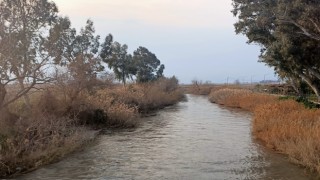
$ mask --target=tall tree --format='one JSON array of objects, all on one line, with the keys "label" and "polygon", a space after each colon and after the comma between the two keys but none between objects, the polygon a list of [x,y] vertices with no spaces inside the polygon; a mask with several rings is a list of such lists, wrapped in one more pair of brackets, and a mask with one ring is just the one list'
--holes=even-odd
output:
[{"label": "tall tree", "polygon": [[[27,94],[36,84],[45,82],[49,80],[49,78],[44,70],[48,67],[52,60],[52,58],[48,52],[48,41],[49,31],[56,22],[58,10],[54,2],[46,0],[1,0],[0,3],[0,79],[0,108],[5,106],[23,96],[28,107],[30,107],[29,99]],[[13,98],[5,101],[6,88],[4,87],[13,82],[18,82],[19,86],[19,90]]]},{"label": "tall tree", "polygon": [[102,65],[102,60],[100,56],[100,41],[99,43],[100,36],[94,36],[95,31],[93,23],[91,20],[87,20],[85,27],[80,30],[79,34],[77,34],[76,30],[70,27],[70,21],[66,18],[60,18],[59,21],[60,23],[51,31],[52,37],[52,41],[56,42],[52,48],[53,49],[49,52],[55,55],[55,62],[67,67],[67,71],[68,83],[73,85],[73,91],[71,95],[71,100],[76,98],[81,91],[89,88],[95,84],[98,73],[104,70],[104,68]]},{"label": "tall tree", "polygon": [[116,42],[112,42],[113,37],[110,34],[106,39],[103,45],[102,44],[103,49],[101,53],[101,57],[103,58],[104,62],[108,64],[108,67],[114,71],[116,78],[117,79],[123,82],[124,86],[126,83],[126,79],[131,78],[135,73],[135,68],[133,65],[132,56],[127,52],[128,50],[128,46],[124,44],[124,45],[119,44],[121,43]]},{"label": "tall tree", "polygon": [[137,82],[147,82],[152,81],[158,78],[163,76],[163,72],[165,67],[156,56],[156,55],[149,51],[147,48],[143,47],[139,47],[138,49],[134,51],[133,56],[133,61],[134,65],[136,68],[136,74]]},{"label": "tall tree", "polygon": [[91,80],[96,78],[98,73],[104,69],[101,64],[102,62],[99,53],[100,41],[99,43],[100,36],[94,36],[95,31],[92,20],[88,20],[86,26],[82,28],[79,34],[75,36],[73,40],[71,46],[70,44],[71,51],[68,52],[68,57],[70,64],[68,66],[72,76],[75,80],[88,82]]},{"label": "tall tree", "polygon": [[[302,25],[304,21],[302,17],[307,15],[313,18],[315,17],[308,15],[311,11],[314,16],[320,10],[306,10],[300,7],[310,6],[311,7],[315,5],[319,6],[320,2],[310,0],[306,1],[296,0],[292,1],[286,0],[266,0],[262,1],[258,0],[233,0],[234,9],[233,11],[234,15],[238,17],[239,21],[235,24],[236,32],[244,34],[249,38],[248,43],[258,43],[261,47],[261,61],[274,68],[277,73],[283,75],[288,78],[297,78],[298,81],[303,80],[312,88],[316,95],[320,98],[320,65],[318,60],[320,56],[319,52],[320,42],[315,38],[310,38],[310,32],[314,32],[311,37],[314,37],[317,29],[315,23],[308,23],[314,25],[312,31],[308,29],[309,36],[307,33]],[[314,19],[312,22],[316,22]]]},{"label": "tall tree", "polygon": [[311,0],[290,0],[292,1],[285,0],[287,1],[283,0],[279,3],[278,13],[279,11],[279,21],[284,23],[288,23],[293,25],[300,29],[297,33],[298,34],[302,34],[312,39],[320,41],[320,5],[319,1]]}]

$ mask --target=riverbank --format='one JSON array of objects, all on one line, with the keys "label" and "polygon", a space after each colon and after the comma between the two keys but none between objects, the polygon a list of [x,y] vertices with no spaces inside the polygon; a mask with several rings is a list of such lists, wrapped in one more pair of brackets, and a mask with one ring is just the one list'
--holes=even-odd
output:
[{"label": "riverbank", "polygon": [[253,112],[253,117],[252,130],[255,137],[263,141],[266,146],[284,154],[288,155],[291,161],[307,168],[308,170],[316,172],[320,174],[320,118],[320,109],[308,109],[303,104],[299,103],[292,99],[288,98],[280,98],[276,96],[268,94],[254,93],[250,90],[238,89],[219,89],[221,90],[212,91],[209,97],[211,102],[231,107],[240,108]]},{"label": "riverbank", "polygon": [[223,107],[209,102],[207,96],[186,95],[188,100],[162,110],[156,113],[157,115],[143,118],[143,123],[133,130],[109,130],[103,131],[97,140],[84,150],[73,154],[54,164],[46,166],[16,179],[21,180],[68,179],[137,179],[141,180],[158,179],[291,179],[307,180],[311,178],[305,174],[303,169],[288,162],[286,158],[276,153],[273,153],[260,145],[252,138],[251,127],[251,114],[243,110]]},{"label": "riverbank", "polygon": [[0,122],[0,177],[4,177],[13,176],[30,171],[47,164],[57,161],[68,154],[82,148],[89,142],[93,140],[100,128],[132,128],[138,126],[140,120],[140,116],[147,113],[176,103],[184,97],[183,93],[179,90],[177,80],[173,78],[164,78],[155,82],[143,84],[132,84],[125,87],[116,85],[109,85],[81,91],[71,86],[61,86],[55,85],[34,92],[30,95],[31,105],[31,110],[25,106],[22,100],[12,104],[8,109],[1,111]]}]

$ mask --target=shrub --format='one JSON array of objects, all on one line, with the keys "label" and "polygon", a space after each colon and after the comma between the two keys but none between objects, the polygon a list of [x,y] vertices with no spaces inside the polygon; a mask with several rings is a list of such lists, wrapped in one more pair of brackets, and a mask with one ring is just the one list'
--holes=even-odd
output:
[{"label": "shrub", "polygon": [[184,96],[182,92],[177,85],[178,81],[174,78],[162,78],[159,80],[154,82],[141,84],[131,85],[127,87],[119,87],[115,89],[109,91],[101,90],[107,94],[108,98],[113,102],[118,102],[126,104],[130,107],[136,107],[140,113],[147,113],[150,111],[163,108],[163,107],[174,104],[181,100]]},{"label": "shrub", "polygon": [[87,110],[80,111],[76,116],[78,120],[77,123],[79,123],[81,125],[88,125],[95,126],[106,125],[107,123],[108,117],[106,113],[103,110],[99,109],[85,109]]},{"label": "shrub", "polygon": [[305,97],[301,97],[301,96],[297,98],[298,97],[290,96],[282,96],[278,98],[280,99],[278,100],[294,100],[299,103],[303,104],[306,107],[304,108],[313,109],[318,109],[320,108],[320,104],[316,103],[315,103],[311,101]]},{"label": "shrub", "polygon": [[[38,114],[28,118],[19,118],[14,124],[14,126],[5,126],[1,128],[7,128],[11,130],[10,135],[1,131],[1,142],[2,140],[0,151],[0,177],[2,177],[16,173],[26,171],[51,162],[64,155],[73,151],[92,137],[85,128],[73,126],[73,120],[71,119],[58,117],[46,114]],[[2,118],[0,122],[4,122]]]},{"label": "shrub", "polygon": [[301,103],[307,108],[311,109],[315,108],[319,109],[320,108],[320,104],[319,104],[312,102],[306,98],[304,97],[300,97],[295,100],[300,103]]},{"label": "shrub", "polygon": [[111,117],[108,121],[107,123],[112,126],[121,127],[136,127],[139,122],[138,116],[138,112],[136,107],[130,107],[129,105],[122,103],[115,103],[107,109],[107,114]]},{"label": "shrub", "polygon": [[98,109],[103,112],[106,116],[105,120],[106,120],[105,124],[108,125],[116,127],[133,127],[137,125],[138,123],[138,119],[139,115],[137,109],[137,107],[131,104],[127,104],[118,99],[119,93],[120,91],[122,95],[122,91],[116,90],[111,90],[103,89],[105,90],[101,90],[97,91],[94,95],[88,95],[87,100],[90,105],[93,109]]}]

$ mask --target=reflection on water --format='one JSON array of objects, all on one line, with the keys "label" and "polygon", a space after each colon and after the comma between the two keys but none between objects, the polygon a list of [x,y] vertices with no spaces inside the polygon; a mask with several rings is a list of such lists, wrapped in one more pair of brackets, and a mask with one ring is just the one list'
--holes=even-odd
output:
[{"label": "reflection on water", "polygon": [[157,116],[145,118],[144,122],[139,128],[129,131],[114,131],[106,130],[92,147],[87,148],[84,152],[76,153],[58,163],[50,165],[24,176],[20,179],[271,179],[291,179],[308,179],[303,170],[289,163],[283,156],[268,152],[253,140],[250,132],[251,114],[238,110],[225,108],[209,103],[206,97],[188,95],[188,101],[166,109],[159,112]]}]

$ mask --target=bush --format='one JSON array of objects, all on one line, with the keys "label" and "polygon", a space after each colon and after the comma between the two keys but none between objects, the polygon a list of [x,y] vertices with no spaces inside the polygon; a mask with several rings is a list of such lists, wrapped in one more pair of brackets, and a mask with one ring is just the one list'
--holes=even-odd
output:
[{"label": "bush", "polygon": [[307,98],[303,97],[299,97],[295,100],[298,102],[303,104],[306,108],[313,109],[315,108],[318,109],[320,108],[320,104],[317,104],[308,100]]},{"label": "bush", "polygon": [[113,89],[109,91],[104,90],[100,91],[106,95],[112,101],[109,103],[119,102],[128,105],[128,107],[135,107],[141,113],[147,113],[153,110],[161,109],[166,106],[174,104],[181,100],[184,96],[182,92],[178,86],[178,81],[174,78],[162,78],[154,82],[141,84],[131,85],[127,87],[120,87]]},{"label": "bush", "polygon": [[[4,126],[0,127],[10,129],[10,134],[9,134],[1,130],[0,167],[0,177],[2,177],[29,170],[51,162],[64,155],[73,151],[88,140],[92,138],[89,131],[82,127],[75,127],[73,124],[74,120],[71,119],[58,117],[46,114],[35,114],[34,117],[26,118],[19,118],[14,124],[14,126]],[[4,120],[1,118],[2,125]]]},{"label": "bush", "polygon": [[127,104],[121,101],[118,96],[120,95],[115,92],[119,91],[122,95],[122,91],[116,90],[118,91],[110,90],[98,90],[94,95],[90,95],[86,98],[91,107],[95,109],[99,109],[101,111],[105,114],[105,124],[108,125],[115,127],[133,127],[137,125],[138,123],[138,119],[139,115],[138,112],[137,107],[132,104]]},{"label": "bush", "polygon": [[99,109],[89,109],[79,112],[79,114],[77,115],[78,121],[78,123],[81,125],[86,125],[97,126],[106,125],[108,120],[108,116],[107,115],[103,110]]},{"label": "bush", "polygon": [[301,97],[301,96],[297,98],[298,97],[290,96],[283,96],[278,98],[280,99],[278,100],[294,100],[299,103],[303,104],[306,107],[304,108],[313,109],[318,109],[320,108],[320,104],[315,103],[309,100],[305,97]]}]

